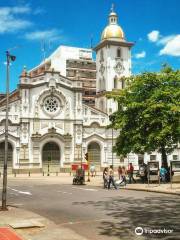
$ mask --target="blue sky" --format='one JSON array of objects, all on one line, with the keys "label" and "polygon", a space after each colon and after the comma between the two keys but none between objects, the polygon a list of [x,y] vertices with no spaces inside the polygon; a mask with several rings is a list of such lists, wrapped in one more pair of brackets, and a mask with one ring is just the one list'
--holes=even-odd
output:
[{"label": "blue sky", "polygon": [[45,40],[46,46],[46,54],[47,56],[52,52],[60,45],[67,45],[81,47],[90,47],[90,43],[91,35],[93,35],[93,44],[94,46],[99,42],[101,33],[107,23],[107,19],[112,3],[115,3],[115,10],[119,16],[119,22],[125,33],[127,40],[135,42],[135,45],[132,51],[132,71],[136,74],[143,71],[158,71],[163,63],[169,63],[175,69],[179,68],[180,60],[180,13],[179,15],[180,4],[180,0],[84,0],[0,0],[0,92],[5,92],[5,51],[16,46],[19,46],[12,50],[12,54],[16,55],[17,59],[11,66],[11,78],[10,89],[14,90],[19,80],[18,78],[24,66],[30,69],[40,63],[42,59],[42,52],[41,50],[42,40]]}]

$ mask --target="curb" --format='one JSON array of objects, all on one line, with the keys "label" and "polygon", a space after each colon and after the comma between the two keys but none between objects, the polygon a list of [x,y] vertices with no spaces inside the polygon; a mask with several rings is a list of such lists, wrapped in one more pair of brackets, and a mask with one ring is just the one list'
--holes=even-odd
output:
[{"label": "curb", "polygon": [[139,191],[150,192],[159,193],[171,195],[175,195],[180,196],[180,193],[172,192],[163,191],[159,190],[145,189],[130,188],[125,188],[122,190],[133,190],[131,191],[135,190],[133,191]]},{"label": "curb", "polygon": [[[129,187],[131,188],[127,187],[128,188],[121,188],[121,187],[118,189],[123,190],[138,191],[150,192],[164,194],[173,195],[180,196],[180,193],[174,192],[169,192],[161,190],[146,189],[134,188]],[[87,186],[101,187],[103,186],[97,185],[89,185]]]}]

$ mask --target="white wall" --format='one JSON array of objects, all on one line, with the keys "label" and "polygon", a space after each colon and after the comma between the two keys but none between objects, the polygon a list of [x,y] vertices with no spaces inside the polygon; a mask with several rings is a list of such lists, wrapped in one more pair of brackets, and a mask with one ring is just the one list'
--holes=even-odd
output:
[{"label": "white wall", "polygon": [[47,59],[51,59],[51,68],[54,68],[55,71],[60,71],[61,75],[66,76],[66,60],[69,59],[80,59],[81,57],[85,58],[92,59],[92,51],[91,49],[81,48],[71,47],[65,46],[61,46]]}]

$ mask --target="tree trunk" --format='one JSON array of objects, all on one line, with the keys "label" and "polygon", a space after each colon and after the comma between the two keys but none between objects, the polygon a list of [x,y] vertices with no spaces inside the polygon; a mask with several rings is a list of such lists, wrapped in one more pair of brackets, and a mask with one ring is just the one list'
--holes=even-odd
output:
[{"label": "tree trunk", "polygon": [[162,161],[162,165],[167,169],[168,169],[167,156],[165,147],[162,147],[161,150],[161,155],[162,153],[161,157]]}]

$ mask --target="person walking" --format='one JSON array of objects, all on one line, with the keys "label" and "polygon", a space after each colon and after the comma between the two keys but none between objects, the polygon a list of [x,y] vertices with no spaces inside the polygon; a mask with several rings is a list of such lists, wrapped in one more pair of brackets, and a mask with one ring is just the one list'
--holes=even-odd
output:
[{"label": "person walking", "polygon": [[162,182],[165,183],[166,181],[166,176],[167,172],[166,168],[162,165],[160,169],[160,177]]},{"label": "person walking", "polygon": [[91,177],[95,177],[96,176],[96,172],[95,165],[93,164],[91,164],[90,169]]},{"label": "person walking", "polygon": [[123,182],[126,187],[126,178],[127,172],[125,166],[123,166],[122,169],[122,176],[121,174],[122,178],[122,184]]},{"label": "person walking", "polygon": [[139,167],[139,175],[143,184],[147,181],[147,165],[143,162]]},{"label": "person walking", "polygon": [[120,165],[118,168],[118,175],[120,181],[122,178],[122,167]]},{"label": "person walking", "polygon": [[129,185],[130,183],[131,185],[132,179],[135,184],[136,182],[133,176],[134,168],[131,162],[128,167],[128,171],[129,181]]},{"label": "person walking", "polygon": [[114,175],[113,166],[111,165],[109,169],[108,175],[109,175],[108,189],[109,190],[110,188],[111,182],[112,184],[116,190],[117,188],[117,187],[114,180]]},{"label": "person walking", "polygon": [[103,178],[104,184],[104,188],[108,188],[108,179],[109,181],[108,173],[108,169],[106,166],[103,171]]}]

